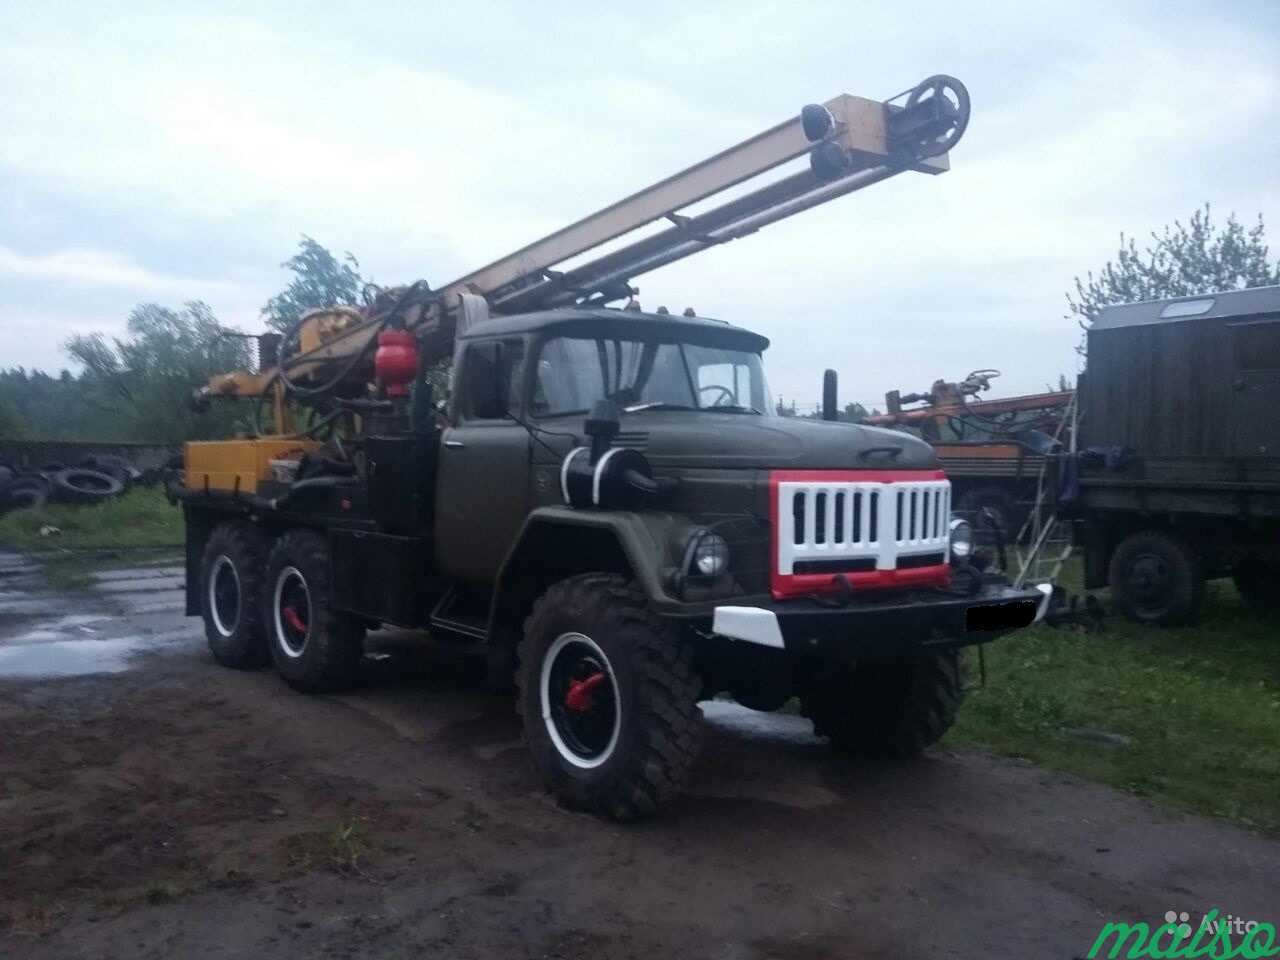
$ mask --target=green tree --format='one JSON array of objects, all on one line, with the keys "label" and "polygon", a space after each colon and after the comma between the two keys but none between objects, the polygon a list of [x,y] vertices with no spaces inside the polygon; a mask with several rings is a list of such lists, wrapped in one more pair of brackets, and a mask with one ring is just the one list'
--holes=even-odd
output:
[{"label": "green tree", "polygon": [[349,251],[340,260],[309,236],[303,235],[299,244],[299,252],[280,266],[292,273],[293,277],[288,286],[264,305],[261,312],[269,325],[280,331],[288,330],[307,310],[338,305],[352,305],[358,302],[365,282],[359,272],[359,263]]},{"label": "green tree", "polygon": [[241,411],[230,403],[217,403],[204,413],[195,412],[187,402],[193,388],[203,385],[213,375],[248,367],[250,361],[248,341],[239,337],[229,337],[206,303],[193,300],[177,311],[152,303],[141,304],[128,316],[126,337],[109,339],[101,333],[73,337],[66,345],[67,352],[86,368],[81,380],[85,388],[82,400],[88,407],[114,411],[115,428],[111,432],[122,438],[168,442],[224,436],[231,432]]},{"label": "green tree", "polygon": [[0,396],[0,440],[21,438],[23,432],[20,418],[10,401]]},{"label": "green tree", "polygon": [[1220,228],[1212,220],[1209,204],[1196,211],[1186,224],[1176,221],[1159,234],[1152,232],[1150,245],[1140,252],[1132,238],[1122,234],[1116,259],[1106,263],[1096,276],[1091,270],[1084,278],[1075,277],[1075,291],[1066,295],[1071,313],[1085,329],[1103,307],[1112,304],[1160,299],[1280,283],[1280,261],[1271,262],[1265,239],[1265,225],[1260,214],[1255,225],[1247,229],[1231,214]]}]

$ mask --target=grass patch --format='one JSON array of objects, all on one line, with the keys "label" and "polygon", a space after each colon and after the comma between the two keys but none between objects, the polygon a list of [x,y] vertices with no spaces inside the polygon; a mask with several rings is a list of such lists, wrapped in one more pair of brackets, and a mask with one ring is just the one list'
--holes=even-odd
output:
[{"label": "grass patch", "polygon": [[[0,545],[23,550],[72,550],[96,548],[130,548],[174,546],[183,543],[183,515],[180,509],[169,504],[158,489],[136,488],[124,495],[96,505],[51,504],[41,509],[12,511],[0,518]],[[52,536],[41,536],[40,531],[47,526],[57,527],[62,533]]]},{"label": "grass patch", "polygon": [[[1195,627],[1165,630],[1140,627],[1116,617],[1108,619],[1105,633],[1092,634],[1041,627],[1015,633],[987,648],[988,687],[972,692],[946,742],[1017,756],[1194,811],[1273,833],[1280,833],[1280,639],[1280,626],[1249,614],[1228,582],[1209,583],[1202,623]],[[1098,742],[1088,731],[1102,731],[1125,738]],[[970,676],[976,678],[976,656],[970,651]]]},{"label": "grass patch", "polygon": [[51,585],[62,590],[73,590],[87,587],[95,583],[93,574],[107,568],[140,568],[160,566],[182,566],[184,559],[181,548],[168,547],[151,549],[131,549],[127,551],[100,550],[84,553],[70,552],[64,553],[42,554],[39,560],[42,574]]}]

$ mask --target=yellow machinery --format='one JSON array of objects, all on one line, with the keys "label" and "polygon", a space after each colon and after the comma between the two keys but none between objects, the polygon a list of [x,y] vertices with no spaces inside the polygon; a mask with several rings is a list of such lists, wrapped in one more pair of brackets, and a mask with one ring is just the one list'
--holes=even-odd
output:
[{"label": "yellow machinery", "polygon": [[260,482],[269,478],[273,472],[272,461],[297,461],[306,453],[320,447],[321,443],[315,440],[266,438],[262,439],[192,442],[185,444],[185,485],[191,489],[209,489],[238,491],[248,494],[256,493]]}]

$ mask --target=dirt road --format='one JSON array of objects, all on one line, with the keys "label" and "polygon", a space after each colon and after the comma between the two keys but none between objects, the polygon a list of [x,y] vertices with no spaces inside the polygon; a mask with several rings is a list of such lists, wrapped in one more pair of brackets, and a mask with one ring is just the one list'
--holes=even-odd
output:
[{"label": "dirt road", "polygon": [[177,579],[165,569],[108,574],[85,596],[58,597],[14,557],[0,557],[0,957],[657,957],[759,958],[1072,957],[1085,955],[1103,924],[1114,920],[1160,922],[1170,908],[1198,916],[1210,908],[1274,923],[1280,886],[1280,843],[1217,824],[1159,812],[1140,800],[1011,761],[939,750],[909,766],[852,765],[833,758],[800,717],[755,714],[727,703],[708,703],[704,758],[685,798],[662,820],[625,827],[562,811],[544,797],[528,768],[511,703],[484,693],[451,658],[397,646],[367,661],[364,688],[340,697],[304,697],[291,692],[269,671],[236,673],[212,665],[195,622],[181,618]]}]

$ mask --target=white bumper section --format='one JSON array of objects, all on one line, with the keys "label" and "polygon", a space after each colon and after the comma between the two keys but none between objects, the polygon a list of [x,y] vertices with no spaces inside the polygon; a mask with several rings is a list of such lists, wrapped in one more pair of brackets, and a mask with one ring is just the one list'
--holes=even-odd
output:
[{"label": "white bumper section", "polygon": [[1041,592],[1042,598],[1037,607],[1037,611],[1034,623],[1040,623],[1047,614],[1051,601],[1053,593],[1053,583],[1046,583],[1035,584],[1035,589]]},{"label": "white bumper section", "polygon": [[715,634],[737,640],[745,641],[779,649],[785,648],[777,618],[773,611],[757,607],[735,606],[717,606],[714,612],[712,630]]},{"label": "white bumper section", "polygon": [[[757,607],[735,606],[719,606],[714,609],[712,632],[723,637],[757,644],[778,649],[786,649],[776,616],[773,611]],[[1050,582],[1034,585],[1042,595],[1037,607],[1035,622],[1040,623],[1048,612],[1053,592],[1053,586]]]}]

